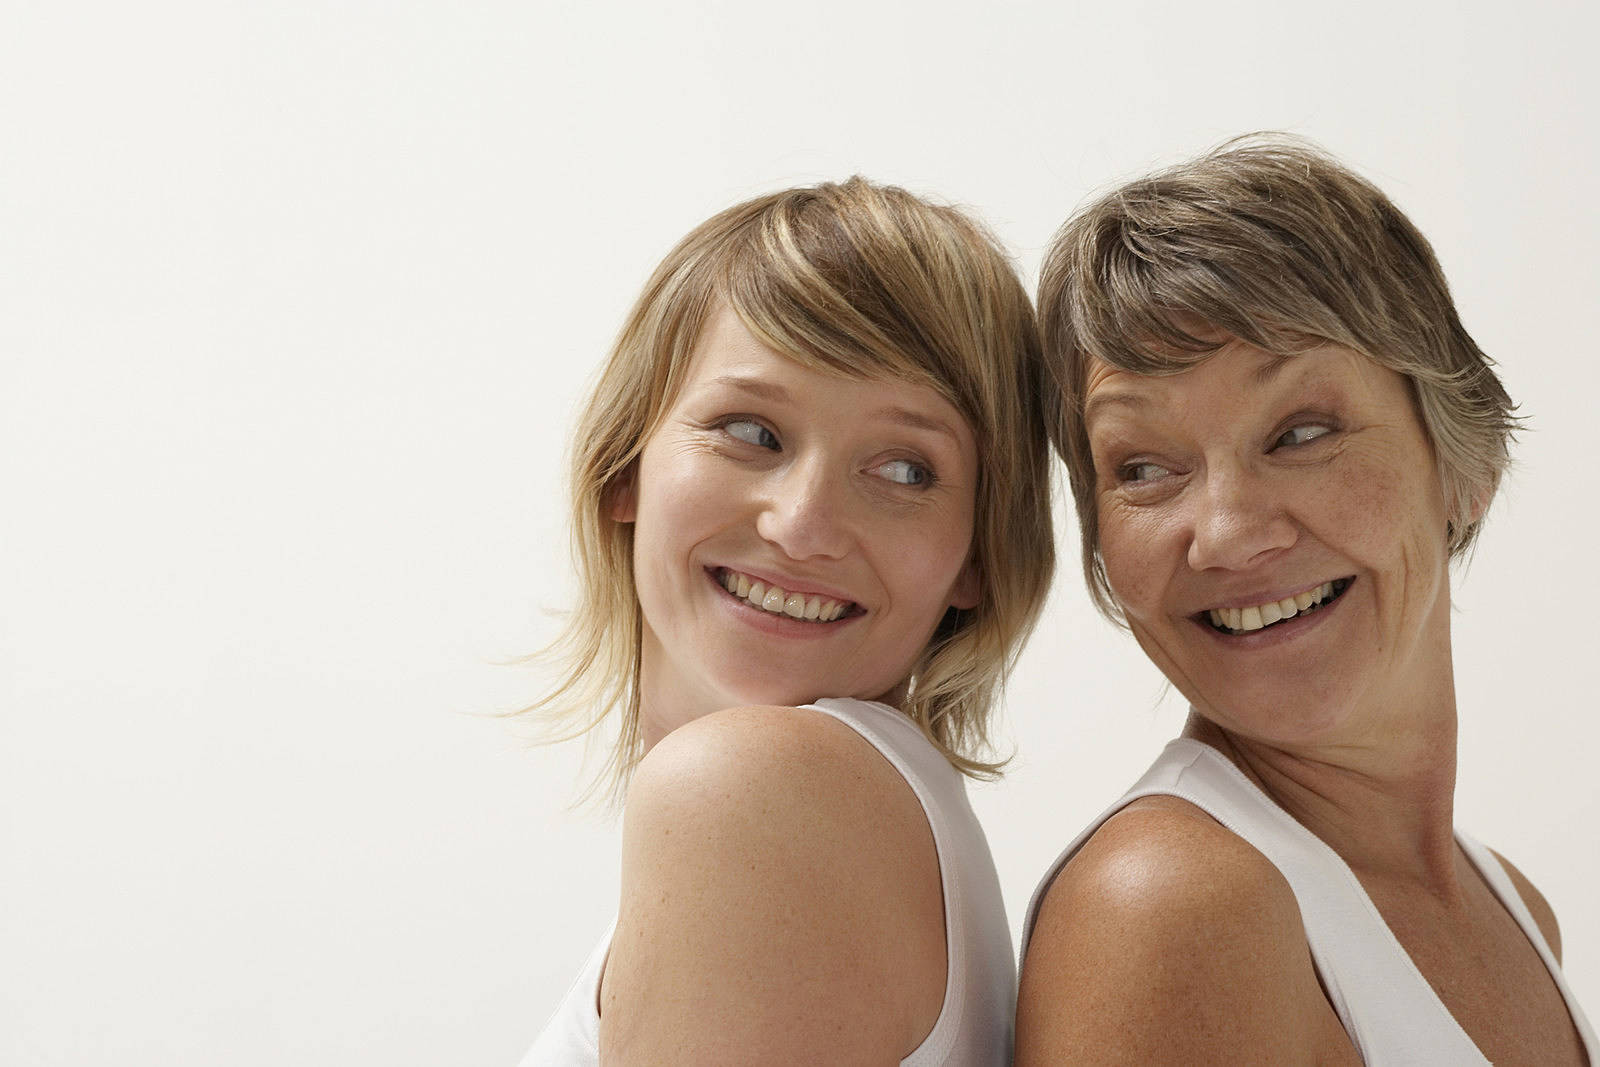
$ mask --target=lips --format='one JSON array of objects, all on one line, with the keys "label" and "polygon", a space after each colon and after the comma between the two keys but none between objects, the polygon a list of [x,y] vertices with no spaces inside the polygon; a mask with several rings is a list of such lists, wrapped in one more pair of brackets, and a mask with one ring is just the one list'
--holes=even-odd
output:
[{"label": "lips", "polygon": [[1255,632],[1286,620],[1318,610],[1339,597],[1349,587],[1350,579],[1338,579],[1278,601],[1270,601],[1250,606],[1211,609],[1203,613],[1212,627],[1222,633],[1235,634]]},{"label": "lips", "polygon": [[825,623],[835,622],[851,613],[856,604],[813,593],[792,592],[742,573],[722,568],[716,575],[718,581],[729,593],[755,607],[771,614],[782,615],[798,620]]}]

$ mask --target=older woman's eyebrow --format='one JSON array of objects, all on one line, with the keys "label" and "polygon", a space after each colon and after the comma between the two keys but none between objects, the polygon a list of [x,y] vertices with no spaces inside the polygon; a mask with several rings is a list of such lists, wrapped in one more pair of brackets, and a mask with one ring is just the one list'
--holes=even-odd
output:
[{"label": "older woman's eyebrow", "polygon": [[1085,401],[1084,422],[1089,422],[1096,414],[1109,407],[1127,408],[1136,411],[1146,410],[1151,406],[1149,398],[1140,393],[1123,391],[1101,391],[1093,394]]},{"label": "older woman's eyebrow", "polygon": [[[1084,410],[1085,423],[1102,408],[1108,406],[1124,407],[1136,410],[1149,409],[1150,399],[1139,392],[1113,390],[1096,392],[1086,400]],[[1251,374],[1251,384],[1258,387],[1270,386],[1293,360],[1293,356],[1266,354],[1262,362]]]},{"label": "older woman's eyebrow", "polygon": [[1294,357],[1276,354],[1268,354],[1267,359],[1252,373],[1252,383],[1258,386],[1270,385],[1291,361]]}]

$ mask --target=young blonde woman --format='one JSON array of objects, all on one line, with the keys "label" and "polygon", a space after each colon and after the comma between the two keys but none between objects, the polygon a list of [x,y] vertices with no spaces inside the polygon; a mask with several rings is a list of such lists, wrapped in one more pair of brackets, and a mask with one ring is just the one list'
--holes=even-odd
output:
[{"label": "young blonde woman", "polygon": [[619,915],[523,1064],[1004,1064],[1010,1061],[1015,991],[1010,935],[988,846],[967,802],[962,774],[992,771],[980,758],[996,686],[1039,610],[1053,567],[1046,433],[1037,401],[1042,371],[1031,308],[1009,262],[984,231],[962,213],[859,178],[766,196],[723,212],[690,233],[657,269],[628,319],[579,424],[572,476],[581,603],[563,639],[565,678],[540,707],[582,729],[613,719],[618,728],[611,769],[627,790]]}]

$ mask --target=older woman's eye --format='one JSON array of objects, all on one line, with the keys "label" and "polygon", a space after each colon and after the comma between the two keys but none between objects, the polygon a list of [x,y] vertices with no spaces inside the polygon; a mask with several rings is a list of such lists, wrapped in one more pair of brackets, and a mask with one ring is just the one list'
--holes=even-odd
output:
[{"label": "older woman's eye", "polygon": [[933,484],[934,474],[930,468],[910,460],[896,459],[871,468],[871,472],[894,483],[908,486],[923,487]]},{"label": "older woman's eye", "polygon": [[779,443],[774,433],[761,423],[746,419],[734,419],[723,424],[723,430],[738,441],[775,451],[779,448]]},{"label": "older woman's eye", "polygon": [[1276,447],[1304,445],[1332,432],[1331,428],[1323,425],[1312,424],[1291,428],[1278,437],[1274,443]]},{"label": "older woman's eye", "polygon": [[1170,474],[1169,470],[1156,463],[1148,462],[1129,463],[1119,469],[1119,476],[1124,483],[1146,483],[1157,480]]}]

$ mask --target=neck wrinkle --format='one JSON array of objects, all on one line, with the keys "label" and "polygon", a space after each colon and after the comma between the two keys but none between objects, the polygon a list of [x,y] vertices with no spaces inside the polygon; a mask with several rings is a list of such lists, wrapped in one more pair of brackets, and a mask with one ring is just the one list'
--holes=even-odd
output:
[{"label": "neck wrinkle", "polygon": [[1456,773],[1456,719],[1453,700],[1448,707],[1400,737],[1389,737],[1380,744],[1328,746],[1305,750],[1283,749],[1227,732],[1192,711],[1182,735],[1216,748],[1287,814],[1332,848],[1366,886],[1400,883],[1423,887],[1445,901],[1462,899],[1462,873],[1454,836],[1453,801]]}]

